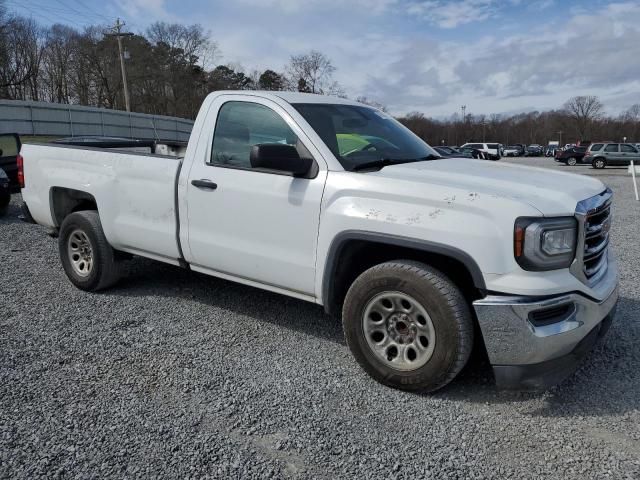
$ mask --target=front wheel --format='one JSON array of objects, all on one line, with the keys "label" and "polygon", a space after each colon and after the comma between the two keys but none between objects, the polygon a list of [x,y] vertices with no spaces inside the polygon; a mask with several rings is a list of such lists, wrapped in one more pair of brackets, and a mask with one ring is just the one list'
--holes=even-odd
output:
[{"label": "front wheel", "polygon": [[571,166],[575,166],[577,163],[577,159],[574,157],[572,157],[567,160],[567,165]]},{"label": "front wheel", "polygon": [[415,261],[399,260],[377,265],[364,272],[354,281],[347,294],[343,308],[343,324],[346,340],[356,360],[368,374],[381,383],[398,389],[409,390],[434,391],[444,386],[454,379],[467,362],[473,345],[473,324],[469,306],[459,289],[442,273],[427,265]]},{"label": "front wheel", "polygon": [[87,291],[98,291],[109,287],[116,283],[120,276],[120,263],[116,258],[116,252],[109,244],[102,229],[98,213],[94,211],[83,211],[74,213],[66,217],[61,226],[58,239],[60,256],[63,267],[68,278],[78,288]]},{"label": "front wheel", "polygon": [[606,165],[606,163],[605,159],[601,158],[595,158],[592,163],[592,167],[595,169],[604,169]]}]

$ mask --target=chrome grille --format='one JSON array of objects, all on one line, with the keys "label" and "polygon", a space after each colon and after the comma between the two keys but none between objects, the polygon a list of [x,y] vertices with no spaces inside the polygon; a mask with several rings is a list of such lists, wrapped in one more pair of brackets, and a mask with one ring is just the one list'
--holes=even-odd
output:
[{"label": "chrome grille", "polygon": [[579,203],[576,209],[576,215],[579,225],[579,231],[576,258],[571,268],[572,272],[586,284],[595,284],[607,271],[607,256],[609,240],[609,233],[612,217],[611,209],[612,191],[608,189],[601,194],[590,198]]}]

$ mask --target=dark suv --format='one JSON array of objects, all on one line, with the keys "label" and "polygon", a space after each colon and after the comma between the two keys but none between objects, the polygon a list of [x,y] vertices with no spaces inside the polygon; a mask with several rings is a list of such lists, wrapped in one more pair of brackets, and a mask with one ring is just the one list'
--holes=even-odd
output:
[{"label": "dark suv", "polygon": [[564,150],[557,150],[555,154],[555,160],[558,162],[564,163],[567,165],[573,166],[578,163],[582,163],[584,158],[587,151],[587,147],[581,146],[583,147],[577,146],[579,147],[571,147]]},{"label": "dark suv", "polygon": [[632,160],[640,165],[640,151],[634,145],[626,143],[595,143],[590,145],[584,158],[584,163],[591,163],[592,167],[598,169],[602,169],[608,166],[628,166]]}]

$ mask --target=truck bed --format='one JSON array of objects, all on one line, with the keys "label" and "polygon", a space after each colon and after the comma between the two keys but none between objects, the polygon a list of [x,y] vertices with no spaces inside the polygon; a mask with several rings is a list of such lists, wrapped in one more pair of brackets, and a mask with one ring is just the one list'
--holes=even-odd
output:
[{"label": "truck bed", "polygon": [[25,144],[22,148],[26,182],[23,197],[34,219],[39,223],[55,228],[59,227],[61,220],[56,213],[56,208],[64,208],[55,199],[76,191],[89,193],[95,200],[105,234],[110,244],[116,249],[176,264],[180,256],[177,238],[177,217],[176,198],[177,176],[180,170],[182,159],[178,157],[90,147],[53,144]]}]

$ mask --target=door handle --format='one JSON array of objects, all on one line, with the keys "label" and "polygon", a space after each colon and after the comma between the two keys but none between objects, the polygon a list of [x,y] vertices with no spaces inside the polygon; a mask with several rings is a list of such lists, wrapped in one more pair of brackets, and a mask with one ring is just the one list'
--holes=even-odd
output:
[{"label": "door handle", "polygon": [[195,179],[191,181],[192,185],[198,188],[209,190],[213,190],[217,189],[217,184],[208,179],[201,179],[199,180]]}]

